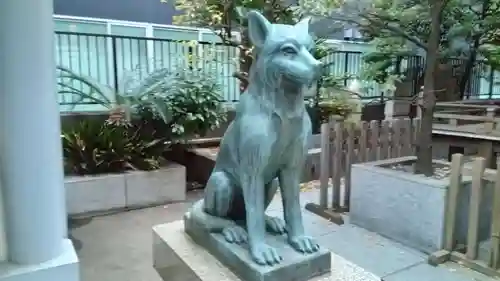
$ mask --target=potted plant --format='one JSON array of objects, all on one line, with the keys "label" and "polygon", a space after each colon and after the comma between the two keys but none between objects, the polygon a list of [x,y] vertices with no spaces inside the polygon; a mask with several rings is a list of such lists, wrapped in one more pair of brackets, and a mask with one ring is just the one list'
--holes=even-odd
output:
[{"label": "potted plant", "polygon": [[62,138],[64,161],[66,176],[65,183],[68,211],[71,215],[153,205],[176,201],[185,200],[185,169],[180,165],[165,161],[162,156],[165,149],[165,140],[147,134],[141,133],[142,127],[130,124],[113,111],[109,120],[104,123],[98,120],[91,120],[83,121],[74,128],[64,131]]}]

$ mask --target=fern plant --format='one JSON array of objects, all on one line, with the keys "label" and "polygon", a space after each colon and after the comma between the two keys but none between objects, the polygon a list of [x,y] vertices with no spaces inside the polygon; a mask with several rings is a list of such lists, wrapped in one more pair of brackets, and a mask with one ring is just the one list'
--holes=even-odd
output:
[{"label": "fern plant", "polygon": [[[165,79],[167,69],[160,69],[155,71],[150,74],[136,86],[131,88],[126,89],[121,93],[110,86],[101,83],[91,77],[80,75],[68,68],[61,66],[56,66],[59,73],[58,78],[59,94],[69,94],[76,97],[75,105],[79,103],[88,102],[100,105],[111,111],[117,108],[122,108],[125,112],[127,120],[131,120],[131,114],[135,107],[140,106],[145,106],[153,108],[161,117],[165,123],[169,123],[171,119],[171,115],[166,104],[164,92],[168,87],[164,84],[168,83]],[[74,84],[79,84],[85,87],[76,88]]]}]

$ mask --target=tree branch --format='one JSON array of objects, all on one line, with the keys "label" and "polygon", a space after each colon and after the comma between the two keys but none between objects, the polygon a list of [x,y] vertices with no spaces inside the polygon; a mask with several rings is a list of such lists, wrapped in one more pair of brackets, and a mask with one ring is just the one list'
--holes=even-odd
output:
[{"label": "tree branch", "polygon": [[367,12],[358,15],[369,22],[369,24],[364,24],[359,20],[352,17],[347,17],[343,15],[332,15],[325,17],[332,20],[345,22],[360,26],[366,28],[372,28],[377,27],[380,29],[384,29],[390,32],[396,36],[401,37],[413,43],[423,50],[427,51],[427,46],[420,39],[416,37],[406,33],[405,31],[398,27],[389,25],[388,23],[384,23],[382,19],[377,15],[373,13]]},{"label": "tree branch", "polygon": [[[385,23],[383,19],[376,14],[368,12],[367,13],[368,16],[364,16],[364,18],[370,22],[372,24],[374,24],[391,32],[395,35],[403,38],[413,43],[423,50],[427,51],[427,45],[423,43],[420,39],[407,33],[402,29],[399,27],[389,25],[392,23]],[[377,19],[370,18],[369,16],[376,18]]]}]

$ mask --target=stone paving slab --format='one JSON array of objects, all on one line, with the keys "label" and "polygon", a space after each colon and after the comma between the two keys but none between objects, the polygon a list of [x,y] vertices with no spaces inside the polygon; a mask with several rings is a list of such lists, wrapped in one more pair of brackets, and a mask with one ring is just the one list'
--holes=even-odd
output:
[{"label": "stone paving slab", "polygon": [[492,281],[493,279],[478,273],[473,274],[471,270],[458,271],[453,269],[454,265],[448,266],[450,265],[445,265],[437,267],[431,266],[425,263],[423,263],[411,267],[396,273],[392,274],[382,278],[382,281],[485,281],[489,280]]},{"label": "stone paving slab", "polygon": [[378,276],[382,277],[400,270],[426,261],[427,257],[423,254],[406,247],[362,228],[347,224],[344,224],[335,231],[318,238],[318,243],[328,248],[335,253]]}]

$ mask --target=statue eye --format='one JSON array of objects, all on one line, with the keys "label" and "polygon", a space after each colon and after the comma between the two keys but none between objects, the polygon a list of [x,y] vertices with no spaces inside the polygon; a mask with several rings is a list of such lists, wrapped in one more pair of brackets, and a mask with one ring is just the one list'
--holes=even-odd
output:
[{"label": "statue eye", "polygon": [[286,45],[282,47],[281,50],[283,52],[286,54],[297,54],[297,49],[292,46],[290,46]]}]

